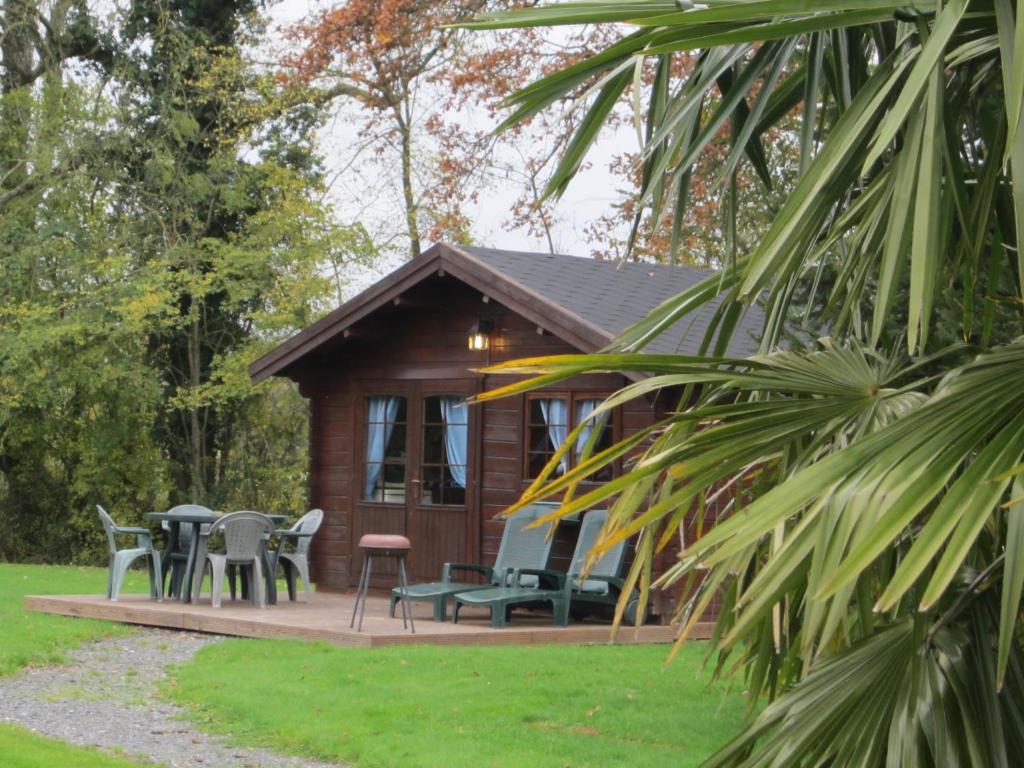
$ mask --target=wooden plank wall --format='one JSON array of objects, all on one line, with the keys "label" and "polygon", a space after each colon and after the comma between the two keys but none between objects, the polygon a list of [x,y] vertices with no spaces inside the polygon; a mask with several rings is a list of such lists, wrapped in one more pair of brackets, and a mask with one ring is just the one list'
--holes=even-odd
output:
[{"label": "wooden plank wall", "polygon": [[350,388],[339,386],[337,381],[325,381],[302,391],[309,397],[311,410],[309,475],[310,491],[310,506],[324,509],[325,517],[321,530],[313,541],[311,560],[314,581],[323,588],[338,589],[347,587],[351,544],[350,533],[351,502],[354,497],[353,482],[353,456],[352,437],[355,414],[354,396]]},{"label": "wooden plank wall", "polygon": [[[480,294],[450,277],[434,277],[420,284],[397,304],[382,308],[335,345],[307,358],[294,373],[311,405],[310,456],[310,503],[325,510],[325,523],[312,548],[314,578],[323,588],[337,590],[352,587],[359,570],[353,551],[353,507],[359,496],[356,486],[362,473],[359,454],[362,399],[371,382],[442,379],[475,377],[479,389],[490,389],[504,381],[495,376],[485,378],[468,372],[488,362],[485,355],[466,349],[466,330],[479,318],[494,318],[497,324],[489,362],[528,356],[575,352],[569,345],[493,301],[484,303]],[[494,517],[515,501],[527,484],[524,475],[524,397],[514,397],[479,405],[479,468],[475,480],[479,538],[467,547],[488,564],[495,559],[504,523]],[[617,436],[627,436],[650,425],[664,406],[644,400],[625,405],[618,414]],[[620,376],[582,377],[558,388],[607,394],[626,383]],[[575,527],[561,526],[552,566],[566,568],[575,542]],[[659,561],[661,568],[674,561],[676,552],[666,552]],[[669,608],[662,600],[656,607],[662,614]]]}]

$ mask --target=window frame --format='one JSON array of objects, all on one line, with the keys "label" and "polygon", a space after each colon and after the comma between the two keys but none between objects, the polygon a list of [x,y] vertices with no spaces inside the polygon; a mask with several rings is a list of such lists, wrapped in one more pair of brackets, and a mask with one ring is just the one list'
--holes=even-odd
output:
[{"label": "window frame", "polygon": [[448,397],[470,397],[461,393],[446,391],[427,391],[420,393],[418,405],[420,409],[419,427],[419,453],[417,459],[417,476],[420,481],[417,485],[417,498],[413,501],[417,506],[433,508],[458,509],[468,509],[470,500],[469,494],[472,438],[470,409],[467,409],[466,420],[467,438],[465,470],[466,470],[467,487],[463,488],[464,498],[463,503],[427,503],[423,501],[424,469],[428,467],[440,468],[444,478],[444,470],[452,465],[445,460],[439,463],[426,462],[426,431],[429,426],[442,428],[442,458],[447,459],[446,448],[443,442],[444,419],[438,424],[428,422],[426,414],[426,400],[433,397],[439,398]]},{"label": "window frame", "polygon": [[[565,399],[568,404],[568,431],[571,432],[578,424],[576,417],[578,401],[595,399],[603,402],[614,393],[606,390],[542,390],[526,394],[524,400],[522,428],[522,478],[524,483],[531,483],[537,478],[530,475],[530,459],[531,453],[530,432],[531,426],[540,426],[531,423],[532,401],[546,399]],[[614,407],[610,413],[611,440],[613,444],[621,440],[621,407]],[[611,477],[604,480],[587,479],[581,482],[587,485],[599,485],[619,476],[621,468],[620,460],[616,459],[611,464]],[[576,466],[575,450],[568,454],[570,469]]]},{"label": "window frame", "polygon": [[[391,508],[405,507],[408,503],[409,468],[411,455],[409,433],[412,399],[408,392],[383,388],[369,388],[361,393],[361,402],[360,437],[358,445],[360,470],[358,478],[360,483],[355,489],[359,504],[373,505]],[[369,421],[369,400],[376,397],[398,397],[405,400],[405,419],[402,423],[396,420],[395,425],[401,424],[405,429],[405,455],[400,465],[404,468],[403,487],[404,497],[402,501],[389,501],[382,499],[364,498],[366,483],[368,462],[366,458]],[[386,456],[381,463],[381,478],[384,478],[385,468],[390,464],[396,466],[400,464],[395,461],[388,462]]]}]

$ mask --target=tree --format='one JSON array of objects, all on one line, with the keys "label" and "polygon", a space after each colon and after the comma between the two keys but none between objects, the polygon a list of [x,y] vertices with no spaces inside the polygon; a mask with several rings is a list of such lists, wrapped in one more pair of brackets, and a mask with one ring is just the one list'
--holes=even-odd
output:
[{"label": "tree", "polygon": [[0,91],[3,95],[3,113],[0,117],[3,126],[4,160],[0,193],[0,212],[19,196],[34,192],[70,172],[82,162],[79,154],[64,157],[61,164],[44,163],[40,166],[31,166],[25,141],[29,138],[28,105],[24,101],[33,86],[45,79],[59,79],[64,62],[75,60],[109,64],[111,55],[108,43],[98,32],[84,4],[78,0],[60,0],[47,4],[32,0],[9,0],[0,10]]},{"label": "tree", "polygon": [[[445,239],[461,242],[474,239],[471,209],[499,186],[518,190],[506,223],[509,228],[524,227],[554,251],[558,248],[554,232],[558,214],[542,194],[543,180],[575,129],[575,114],[541,114],[497,133],[502,101],[523,81],[595,53],[610,37],[611,31],[594,26],[546,37],[533,28],[472,35],[453,25],[484,9],[515,6],[515,2],[408,0],[383,4],[360,0],[347,0],[313,16],[291,29],[291,38],[303,48],[285,61],[290,79],[308,86],[312,100],[339,104],[339,117],[357,122],[338,184],[351,186],[360,207],[385,210],[387,221],[376,239],[383,244],[399,243],[409,258],[418,254],[426,241]],[[393,184],[397,191],[393,200],[386,191]]]},{"label": "tree", "polygon": [[[102,551],[94,504],[100,502],[126,520],[179,500],[197,500],[219,508],[300,509],[304,503],[303,406],[297,391],[279,383],[253,388],[245,364],[338,300],[350,263],[372,259],[375,251],[361,227],[339,225],[324,200],[323,175],[311,138],[323,114],[247,59],[263,27],[248,5],[140,1],[124,8],[103,28],[77,4],[74,28],[93,43],[45,68],[48,48],[29,46],[17,64],[2,65],[10,86],[0,97],[0,192],[15,190],[0,211],[0,558],[90,561]],[[62,34],[40,3],[22,3],[18,12],[55,38]],[[242,475],[257,460],[265,464],[255,479]],[[19,29],[7,15],[4,30]],[[39,74],[17,80],[28,69]]]},{"label": "tree", "polygon": [[238,421],[253,391],[239,371],[271,334],[310,323],[328,288],[320,265],[373,247],[358,229],[334,226],[322,201],[322,170],[309,142],[322,116],[245,59],[244,50],[254,48],[263,24],[249,2],[197,6],[186,0],[139,0],[130,7],[123,24],[125,48],[114,69],[122,104],[122,129],[135,149],[123,157],[124,212],[136,220],[133,236],[150,289],[140,297],[139,315],[148,321],[152,364],[161,371],[168,405],[160,436],[171,457],[178,500],[221,502],[217,488]]},{"label": "tree", "polygon": [[415,123],[423,118],[416,109],[416,101],[426,80],[449,65],[458,48],[458,38],[465,33],[446,25],[468,18],[486,6],[483,0],[444,4],[420,0],[381,4],[364,0],[355,0],[323,11],[313,22],[300,25],[293,34],[307,45],[294,63],[305,78],[328,77],[329,82],[320,97],[325,100],[341,97],[352,98],[385,123],[383,140],[397,142],[402,203],[410,256],[414,257],[421,252],[421,202],[414,173],[414,145]]},{"label": "tree", "polygon": [[[732,125],[721,176],[726,179],[746,165],[763,177],[764,135],[795,113],[800,137],[800,172],[763,236],[736,252],[717,275],[663,305],[620,337],[608,354],[510,363],[502,371],[544,375],[543,383],[592,370],[644,371],[654,375],[610,398],[604,408],[655,390],[679,396],[679,412],[640,437],[591,457],[562,478],[552,479],[558,456],[520,502],[564,491],[561,515],[612,502],[601,547],[639,533],[638,558],[629,578],[646,589],[653,552],[675,538],[687,511],[728,499],[729,517],[692,542],[656,587],[686,581],[692,588],[678,615],[689,629],[716,594],[724,599],[715,642],[719,670],[743,670],[752,695],[771,701],[709,766],[1015,765],[1024,761],[1021,593],[1024,582],[1024,415],[1022,316],[1024,217],[1024,8],[1008,1],[916,3],[852,0],[819,6],[776,0],[709,0],[701,4],[636,1],[558,5],[481,19],[480,27],[631,22],[633,30],[594,56],[520,90],[513,119],[527,117],[590,84],[580,128],[549,188],[556,192],[568,184],[612,103],[633,86],[635,68],[649,60],[663,75],[642,91],[646,124],[641,202],[655,221],[667,216],[678,246],[690,172],[724,125]],[[718,296],[724,301],[702,358],[638,354],[660,330]],[[719,356],[740,312],[763,301],[767,318],[759,355],[743,361]],[[639,451],[622,478],[581,496],[573,494],[578,480],[630,451]],[[688,51],[698,56],[693,70],[676,75],[672,61]],[[831,337],[808,341],[792,329],[808,322]],[[487,397],[537,385],[528,381]]]},{"label": "tree", "polygon": [[117,202],[111,188],[90,175],[83,164],[58,175],[53,168],[71,168],[68,157],[91,158],[94,142],[111,115],[93,90],[51,72],[35,83],[12,89],[1,97],[2,130],[19,140],[5,144],[2,157],[9,168],[22,163],[39,185],[11,197],[0,215],[0,559],[32,559],[52,562],[87,561],[103,553],[93,503],[100,502],[119,510],[151,510],[165,492],[165,463],[151,426],[161,413],[159,379],[145,363],[146,339],[118,310],[136,297],[132,255],[124,246],[124,229],[111,213]]}]

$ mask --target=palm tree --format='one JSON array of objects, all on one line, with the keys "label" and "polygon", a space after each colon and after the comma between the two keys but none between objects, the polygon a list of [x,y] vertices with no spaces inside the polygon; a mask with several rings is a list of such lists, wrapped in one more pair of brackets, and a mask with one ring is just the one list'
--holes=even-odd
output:
[{"label": "palm tree", "polygon": [[[652,375],[614,395],[602,409],[660,390],[680,397],[678,410],[644,434],[594,455],[557,478],[558,455],[519,503],[561,491],[563,516],[602,502],[613,505],[599,548],[639,533],[638,557],[629,577],[647,594],[654,552],[672,542],[689,512],[727,504],[729,516],[694,540],[655,588],[686,582],[678,617],[689,629],[717,594],[724,601],[713,642],[719,671],[743,673],[753,696],[769,702],[709,766],[1024,765],[1024,666],[1020,604],[1024,579],[1024,341],[1022,331],[1024,253],[1024,0],[622,0],[553,5],[479,19],[478,27],[599,23],[628,24],[614,45],[522,89],[514,98],[510,124],[570,98],[587,112],[549,187],[555,195],[566,188],[615,104],[631,96],[645,124],[640,203],[653,218],[670,217],[679,227],[693,165],[724,130],[731,143],[719,177],[728,185],[740,163],[750,163],[767,184],[765,137],[782,130],[799,130],[801,154],[798,178],[757,245],[722,265],[720,273],[657,308],[601,354],[515,361],[498,369],[532,375],[528,380],[484,395],[491,398],[591,371],[643,371]],[[667,327],[718,296],[722,301],[700,357],[642,354],[643,346]],[[760,355],[741,361],[720,356],[740,316],[755,301],[767,310]],[[631,456],[626,473],[596,490],[578,493],[578,481],[621,456]],[[828,328],[828,337],[803,343],[793,328]],[[677,65],[682,51],[696,58],[684,74]]]}]

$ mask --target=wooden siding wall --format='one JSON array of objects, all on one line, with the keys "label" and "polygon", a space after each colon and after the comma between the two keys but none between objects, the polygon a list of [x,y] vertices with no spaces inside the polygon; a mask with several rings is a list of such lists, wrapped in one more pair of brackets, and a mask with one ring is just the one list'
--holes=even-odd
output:
[{"label": "wooden siding wall", "polygon": [[[486,563],[493,562],[497,554],[505,522],[495,517],[515,501],[529,484],[525,480],[523,436],[525,432],[524,418],[526,411],[525,397],[515,397],[484,404],[483,454],[484,466],[481,498],[482,532],[482,552]],[[647,401],[634,401],[622,407],[617,414],[616,437],[628,437],[651,425],[656,411]],[[557,536],[551,562],[553,568],[564,570],[568,568],[576,541],[577,526],[563,522]],[[556,388],[561,391],[608,393],[622,386],[626,382],[620,377],[580,377]],[[486,388],[492,388],[501,382],[489,380]]]},{"label": "wooden siding wall", "polygon": [[[363,397],[380,381],[429,381],[443,379],[470,379],[478,390],[491,389],[502,381],[469,372],[487,363],[488,355],[466,349],[466,330],[479,318],[493,319],[496,325],[489,357],[490,363],[519,357],[575,352],[572,347],[493,301],[485,304],[480,294],[452,278],[441,276],[424,281],[398,302],[376,312],[332,348],[305,359],[301,367],[290,371],[311,403],[310,458],[310,503],[325,510],[325,522],[312,550],[313,579],[323,588],[337,590],[352,587],[358,575],[358,554],[354,552],[353,514],[360,495]],[[492,564],[496,555],[504,523],[494,518],[524,490],[524,397],[513,397],[476,406],[479,444],[475,449],[471,433],[470,455],[479,457],[468,478],[480,512],[469,529],[478,535],[466,544],[466,558]],[[651,424],[659,407],[641,399],[623,407],[617,415],[617,437],[627,436]],[[560,385],[559,390],[610,392],[626,383],[620,376],[591,376]],[[565,568],[575,543],[575,527],[562,525],[552,566]],[[674,561],[674,553],[665,554],[664,563]],[[659,613],[668,607],[658,603]]]}]

